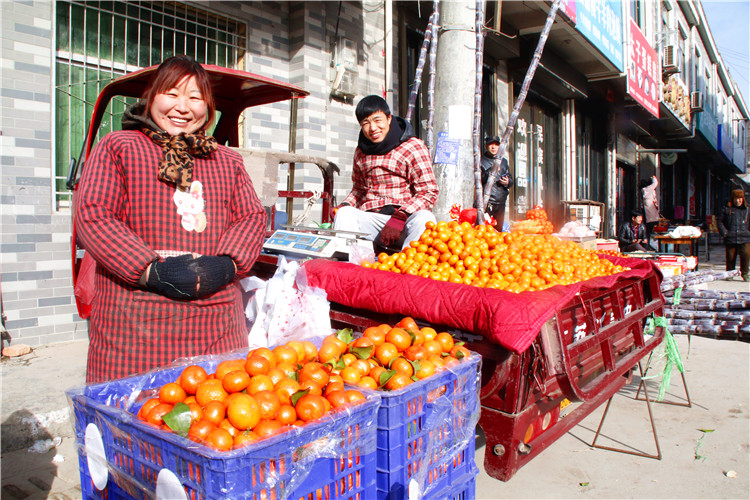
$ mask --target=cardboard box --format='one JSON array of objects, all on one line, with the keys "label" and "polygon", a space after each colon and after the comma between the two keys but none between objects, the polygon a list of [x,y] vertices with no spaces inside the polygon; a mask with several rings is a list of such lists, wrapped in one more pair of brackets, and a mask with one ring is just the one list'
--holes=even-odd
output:
[{"label": "cardboard box", "polygon": [[596,250],[608,250],[619,251],[619,242],[614,239],[596,239]]}]

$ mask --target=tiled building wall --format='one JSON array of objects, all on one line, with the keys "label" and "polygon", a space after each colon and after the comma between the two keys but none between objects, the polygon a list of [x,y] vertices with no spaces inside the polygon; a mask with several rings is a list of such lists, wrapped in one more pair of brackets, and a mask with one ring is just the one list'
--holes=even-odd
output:
[{"label": "tiled building wall", "polygon": [[[3,311],[7,318],[6,326],[15,342],[37,345],[87,337],[87,323],[78,317],[73,294],[70,258],[70,212],[55,210],[53,189],[54,133],[53,125],[54,6],[52,1],[0,1],[2,35],[0,39],[0,105],[2,133],[0,137],[0,222],[1,226],[0,259]],[[296,152],[326,158],[340,166],[342,171],[335,181],[337,199],[342,200],[351,187],[351,161],[359,131],[354,114],[355,105],[362,96],[372,93],[383,94],[384,56],[383,7],[366,8],[359,2],[344,2],[339,17],[338,2],[203,2],[204,8],[248,22],[248,47],[244,70],[295,84],[311,92],[310,96],[299,102]],[[290,103],[278,103],[247,112],[245,127],[246,146],[286,151],[288,147]],[[338,35],[349,37],[358,43],[358,83],[355,97],[350,103],[330,98],[331,50],[338,23]],[[316,165],[305,165],[296,172],[297,188],[312,189],[323,186]],[[312,213],[320,221],[320,214]]]},{"label": "tiled building wall", "polygon": [[2,76],[0,91],[2,118],[2,133],[0,137],[2,178],[0,189],[0,205],[2,232],[0,252],[3,310],[7,318],[6,326],[16,342],[35,345],[86,337],[86,323],[78,317],[72,294],[70,255],[70,218],[68,214],[55,212],[53,202],[52,141],[54,136],[52,109],[52,35],[54,30],[51,1],[7,1],[0,3],[2,11],[2,50],[0,57]]}]

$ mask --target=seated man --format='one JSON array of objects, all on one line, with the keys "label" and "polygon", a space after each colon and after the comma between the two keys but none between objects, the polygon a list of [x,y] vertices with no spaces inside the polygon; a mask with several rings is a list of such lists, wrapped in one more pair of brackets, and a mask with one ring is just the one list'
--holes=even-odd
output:
[{"label": "seated man", "polygon": [[377,246],[390,251],[398,251],[409,246],[410,242],[419,238],[424,231],[426,222],[436,220],[431,210],[438,196],[438,188],[433,170],[429,151],[423,142],[414,136],[410,124],[403,119],[392,115],[386,101],[378,96],[372,95],[364,98],[359,102],[355,113],[361,127],[358,145],[354,154],[351,192],[336,209],[333,228],[337,230],[367,233]]},{"label": "seated man", "polygon": [[643,214],[639,211],[635,210],[631,212],[631,222],[624,224],[621,230],[619,240],[620,240],[621,252],[654,251],[650,246],[646,234],[646,229],[643,223]]}]

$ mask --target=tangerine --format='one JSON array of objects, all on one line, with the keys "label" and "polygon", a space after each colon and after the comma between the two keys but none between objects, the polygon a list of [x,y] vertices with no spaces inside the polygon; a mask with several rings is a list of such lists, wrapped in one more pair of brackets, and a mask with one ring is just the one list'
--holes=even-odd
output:
[{"label": "tangerine", "polygon": [[203,408],[202,420],[207,420],[211,422],[216,425],[219,425],[226,416],[226,407],[224,403],[219,401],[209,401]]},{"label": "tangerine", "polygon": [[[196,401],[201,407],[205,407],[209,401],[224,401],[228,394],[224,389],[220,381],[217,379],[209,379],[200,384],[195,395]],[[215,382],[211,381],[215,380]]]},{"label": "tangerine", "polygon": [[199,384],[207,379],[208,375],[205,369],[198,365],[190,365],[183,369],[179,378],[179,383],[186,393],[193,395],[196,391]]},{"label": "tangerine", "polygon": [[395,346],[399,352],[403,352],[411,345],[412,341],[411,336],[403,329],[399,327],[393,327],[386,335],[386,342],[391,344]]},{"label": "tangerine", "polygon": [[188,438],[196,442],[202,442],[206,438],[210,431],[217,427],[211,422],[207,420],[200,420],[192,423],[189,429],[188,434]]},{"label": "tangerine", "polygon": [[187,394],[180,384],[172,382],[162,385],[159,391],[159,399],[162,403],[175,404],[183,401],[187,396]]},{"label": "tangerine", "polygon": [[259,355],[253,354],[249,354],[246,361],[244,369],[251,376],[268,374],[271,368],[270,362],[267,357]]},{"label": "tangerine", "polygon": [[297,420],[297,416],[295,408],[289,404],[281,404],[276,414],[276,420],[284,425],[291,425]]},{"label": "tangerine", "polygon": [[307,394],[298,399],[295,408],[298,418],[304,422],[308,422],[322,417],[325,412],[325,400],[322,396]]},{"label": "tangerine", "polygon": [[261,419],[261,412],[260,405],[251,395],[239,393],[239,396],[233,399],[227,407],[226,411],[229,422],[236,428],[241,431],[254,428]]},{"label": "tangerine", "polygon": [[230,451],[234,443],[234,439],[227,430],[219,427],[216,427],[209,432],[204,441],[209,446],[220,451]]},{"label": "tangerine", "polygon": [[283,424],[282,424],[276,420],[261,419],[259,423],[255,427],[254,425],[253,431],[258,435],[260,439],[266,438],[282,432]]},{"label": "tangerine", "polygon": [[378,361],[384,366],[388,366],[392,360],[398,356],[398,350],[395,345],[389,342],[384,342],[384,343],[376,347],[375,356]]},{"label": "tangerine", "polygon": [[234,436],[233,447],[237,448],[245,446],[252,444],[256,442],[260,439],[257,434],[250,430],[246,430],[241,432]]},{"label": "tangerine", "polygon": [[229,393],[234,393],[243,391],[250,384],[251,377],[245,369],[240,369],[227,373],[222,380],[222,387]]}]

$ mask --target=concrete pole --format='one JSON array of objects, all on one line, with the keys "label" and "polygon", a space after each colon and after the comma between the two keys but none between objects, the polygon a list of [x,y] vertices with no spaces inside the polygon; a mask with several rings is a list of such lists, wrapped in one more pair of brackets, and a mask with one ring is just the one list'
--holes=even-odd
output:
[{"label": "concrete pole", "polygon": [[435,93],[435,122],[434,126],[436,145],[440,144],[440,132],[446,133],[447,138],[460,141],[458,164],[435,164],[434,168],[440,192],[433,212],[438,220],[449,220],[449,209],[455,203],[461,203],[464,208],[472,208],[474,201],[474,165],[472,131],[476,69],[475,52],[476,43],[475,28],[475,2],[467,0],[448,0],[440,3],[441,14],[437,49]]}]

